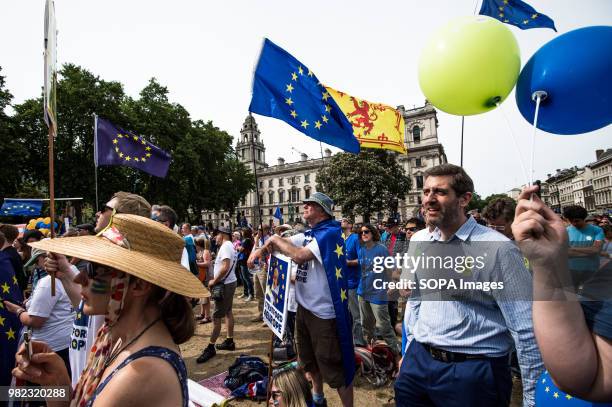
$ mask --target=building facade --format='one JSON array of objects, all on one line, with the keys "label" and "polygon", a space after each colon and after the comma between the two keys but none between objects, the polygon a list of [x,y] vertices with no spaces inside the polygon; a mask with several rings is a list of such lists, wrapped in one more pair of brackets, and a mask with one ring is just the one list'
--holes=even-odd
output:
[{"label": "building facade", "polygon": [[596,151],[596,161],[580,168],[574,167],[562,170],[558,169],[554,175],[548,174],[547,184],[549,196],[549,206],[558,213],[562,213],[565,206],[578,205],[583,207],[591,214],[598,214],[609,213],[612,207],[612,149]]},{"label": "building facade", "polygon": [[594,205],[597,212],[600,213],[608,212],[612,206],[612,149],[605,150],[596,150],[596,161],[589,165],[593,175],[592,184]]},{"label": "building facade", "polygon": [[[257,188],[246,196],[235,210],[236,217],[231,220],[228,212],[202,211],[202,220],[215,226],[233,224],[238,222],[256,225],[261,221],[265,224],[279,223],[274,216],[277,206],[284,222],[291,222],[302,219],[302,200],[316,191],[316,179],[318,171],[333,157],[331,151],[326,149],[323,157],[312,159],[302,153],[299,162],[286,163],[284,158],[280,157],[275,165],[267,165],[265,157],[265,146],[256,122],[253,116],[249,114],[242,126],[236,148],[238,158],[247,165],[256,176]],[[419,211],[425,171],[429,168],[447,162],[443,147],[438,140],[437,129],[438,125],[436,109],[427,102],[424,106],[407,110],[402,106],[397,107],[404,117],[405,127],[404,140],[408,155],[397,154],[397,160],[411,179],[411,188],[406,197],[398,202],[398,211],[402,219],[408,219]],[[336,218],[341,217],[341,208],[336,205],[335,212]],[[260,210],[259,217],[256,209],[259,201]],[[379,218],[389,214],[380,213]]]}]

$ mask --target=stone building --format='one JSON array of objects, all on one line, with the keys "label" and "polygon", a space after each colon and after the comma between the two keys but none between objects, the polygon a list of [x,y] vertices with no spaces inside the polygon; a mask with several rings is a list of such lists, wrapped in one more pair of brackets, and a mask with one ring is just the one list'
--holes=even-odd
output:
[{"label": "stone building", "polygon": [[[316,177],[319,169],[333,157],[331,151],[326,149],[323,157],[313,159],[302,153],[300,161],[288,163],[280,156],[274,166],[266,163],[265,146],[254,117],[249,114],[244,121],[236,147],[236,152],[240,160],[244,162],[256,176],[257,188],[246,196],[235,210],[235,218],[231,220],[228,212],[202,211],[202,221],[216,225],[234,223],[240,219],[244,222],[253,225],[260,223],[257,214],[257,198],[259,193],[260,213],[263,223],[271,224],[279,221],[274,218],[275,211],[278,206],[284,222],[291,222],[302,218],[301,200],[316,192]],[[426,102],[424,106],[407,110],[402,106],[397,107],[405,119],[405,144],[408,151],[407,155],[397,155],[398,161],[412,181],[411,189],[405,198],[398,203],[398,211],[402,219],[407,219],[417,212],[420,206],[424,172],[429,168],[447,162],[443,147],[438,141],[437,128],[438,124],[436,110],[432,105]],[[341,216],[341,208],[337,206],[335,210],[336,219]],[[377,216],[382,219],[386,214],[381,213]]]},{"label": "stone building", "polygon": [[548,174],[547,184],[549,189],[549,206],[558,213],[562,213],[564,208],[571,205],[579,205],[585,208],[591,214],[609,213],[612,207],[612,149],[596,151],[596,161],[583,167],[574,167],[562,170],[558,169],[554,175]]},{"label": "stone building", "polygon": [[592,183],[593,195],[595,208],[598,213],[608,213],[612,207],[612,149],[605,150],[596,150],[596,161],[589,165],[592,171],[593,176]]}]

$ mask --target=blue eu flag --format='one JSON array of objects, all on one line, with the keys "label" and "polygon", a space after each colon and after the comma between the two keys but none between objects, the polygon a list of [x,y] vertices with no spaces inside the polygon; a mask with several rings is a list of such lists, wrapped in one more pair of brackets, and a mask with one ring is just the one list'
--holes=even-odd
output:
[{"label": "blue eu flag", "polygon": [[15,355],[19,341],[22,326],[17,316],[6,309],[2,300],[10,301],[15,304],[21,304],[23,300],[23,296],[18,284],[10,258],[6,252],[0,251],[0,386],[6,386],[10,385],[11,379],[11,372],[15,364]]},{"label": "blue eu flag", "polygon": [[282,214],[279,206],[277,206],[273,216],[277,219],[282,223]]},{"label": "blue eu flag", "polygon": [[353,127],[325,88],[307,67],[287,52],[266,38],[261,53],[254,76],[252,100],[248,111],[282,120],[307,136],[334,146],[351,153],[359,153],[360,149],[359,144],[353,133]]},{"label": "blue eu flag", "polygon": [[163,150],[146,141],[141,137],[123,129],[102,118],[96,117],[96,121],[94,151],[94,157],[96,166],[105,165],[114,165],[127,166],[139,169],[155,176],[163,178],[166,176],[171,162],[171,155]]},{"label": "blue eu flag", "polygon": [[13,199],[6,198],[0,210],[0,216],[30,216],[39,215],[41,212],[42,204],[43,204],[42,200]]},{"label": "blue eu flag", "polygon": [[348,289],[347,280],[348,274],[345,251],[345,242],[342,236],[342,230],[338,221],[332,219],[328,219],[317,224],[304,232],[306,241],[316,240],[322,256],[322,262],[326,275],[335,313],[335,320],[337,333],[340,343],[345,383],[346,387],[352,383],[355,372],[355,358],[352,333],[352,319],[348,309]]},{"label": "blue eu flag", "polygon": [[520,0],[483,0],[479,14],[489,16],[499,20],[499,21],[519,27],[520,29],[543,28],[550,28],[556,31],[554,21],[549,17],[536,11],[532,6]]}]

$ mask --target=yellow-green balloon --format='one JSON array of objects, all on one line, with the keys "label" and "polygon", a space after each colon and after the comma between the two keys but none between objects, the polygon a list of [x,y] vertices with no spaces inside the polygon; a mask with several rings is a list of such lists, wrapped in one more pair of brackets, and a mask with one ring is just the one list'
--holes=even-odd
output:
[{"label": "yellow-green balloon", "polygon": [[508,95],[516,83],[520,72],[520,51],[514,35],[502,22],[486,16],[470,16],[455,19],[435,33],[426,45],[420,57],[419,66],[419,81],[421,89],[428,100],[439,109],[454,115],[474,115],[493,109],[496,101],[502,102]]}]

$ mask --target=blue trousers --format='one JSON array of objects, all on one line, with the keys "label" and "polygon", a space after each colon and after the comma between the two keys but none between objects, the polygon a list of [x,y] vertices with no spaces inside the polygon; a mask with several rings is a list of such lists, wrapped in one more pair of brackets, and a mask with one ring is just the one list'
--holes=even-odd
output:
[{"label": "blue trousers", "polygon": [[512,386],[508,357],[473,359],[455,363],[448,363],[435,360],[420,343],[413,340],[405,354],[400,368],[400,372],[395,382],[395,399],[397,407],[453,406],[462,407],[466,406],[475,407],[508,406],[510,401]]}]

